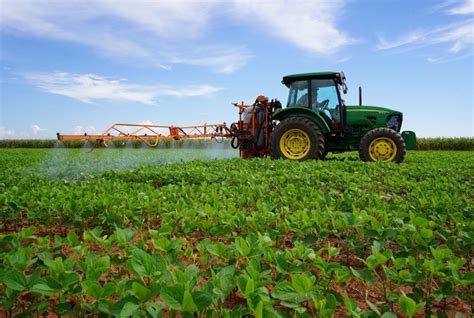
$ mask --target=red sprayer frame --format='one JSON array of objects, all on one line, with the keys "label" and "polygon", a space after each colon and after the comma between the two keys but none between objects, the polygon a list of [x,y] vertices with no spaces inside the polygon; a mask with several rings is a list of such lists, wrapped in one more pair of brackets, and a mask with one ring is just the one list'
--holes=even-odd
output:
[{"label": "red sprayer frame", "polygon": [[137,140],[141,141],[150,147],[156,147],[161,140],[209,139],[224,138],[232,138],[231,144],[233,148],[239,148],[241,158],[265,157],[269,152],[269,142],[271,133],[273,126],[271,120],[272,113],[282,106],[277,100],[268,103],[268,99],[263,96],[259,96],[253,105],[249,105],[234,103],[233,105],[239,108],[239,118],[238,122],[232,124],[229,129],[225,123],[221,124],[207,124],[188,126],[171,126],[147,124],[116,123],[112,125],[100,134],[90,135],[86,133],[82,135],[67,135],[57,134],[58,141],[78,140],[95,141],[94,145],[91,151],[98,146],[103,146],[107,147],[107,141],[122,140],[120,141]]}]

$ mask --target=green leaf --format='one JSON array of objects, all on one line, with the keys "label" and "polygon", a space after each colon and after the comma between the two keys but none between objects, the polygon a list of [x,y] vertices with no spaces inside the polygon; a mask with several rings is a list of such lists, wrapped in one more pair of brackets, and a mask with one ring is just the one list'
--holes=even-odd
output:
[{"label": "green leaf", "polygon": [[198,311],[198,309],[195,303],[191,294],[188,290],[185,290],[182,304],[182,310],[186,312],[194,312]]},{"label": "green leaf", "polygon": [[327,249],[328,255],[329,257],[333,257],[338,255],[341,249],[341,248],[334,247],[330,246],[328,246]]},{"label": "green leaf", "polygon": [[68,303],[61,303],[57,305],[56,304],[54,311],[58,314],[62,315],[66,315],[66,314],[71,312],[71,305]]},{"label": "green leaf", "polygon": [[344,293],[343,296],[344,305],[346,309],[346,312],[352,317],[361,317],[361,311],[356,302],[349,297],[347,293]]},{"label": "green leaf", "polygon": [[220,257],[224,256],[226,248],[226,246],[221,242],[216,242],[218,243],[213,243],[206,246],[207,251],[211,254],[215,256]]},{"label": "green leaf", "polygon": [[377,266],[382,265],[387,262],[389,258],[383,254],[379,253],[376,253],[369,256],[366,261],[367,265],[367,267],[371,270],[375,269]]},{"label": "green leaf", "polygon": [[199,269],[194,264],[190,264],[192,265],[187,266],[184,272],[186,272],[185,273],[189,280],[196,277],[198,275],[199,271]]},{"label": "green leaf", "polygon": [[131,302],[127,302],[122,308],[121,312],[120,313],[120,317],[127,317],[131,316],[136,312],[139,307],[137,304]]},{"label": "green leaf", "polygon": [[165,304],[169,306],[171,308],[177,310],[182,310],[182,306],[184,297],[184,293],[185,291],[184,286],[180,285],[174,285],[176,286],[167,287],[163,287],[160,294],[161,298]]},{"label": "green leaf", "polygon": [[74,231],[70,231],[67,236],[67,240],[69,245],[73,247],[74,247],[80,244],[79,241],[79,239],[77,235]]},{"label": "green leaf", "polygon": [[146,252],[138,248],[134,248],[132,255],[132,258],[127,263],[130,269],[140,277],[145,277],[152,276],[158,273],[156,266],[154,265],[154,261],[152,256]]},{"label": "green leaf", "polygon": [[[112,313],[110,309],[110,306],[107,301],[103,300],[99,300],[98,302],[97,300],[96,306],[97,310],[101,313],[104,313],[108,315],[112,315]],[[118,315],[120,314],[119,312]]]},{"label": "green leaf", "polygon": [[387,300],[392,301],[390,302],[394,302],[398,301],[399,297],[399,295],[395,292],[388,292],[387,295]]},{"label": "green leaf", "polygon": [[103,293],[103,289],[99,283],[97,281],[89,279],[85,279],[81,284],[82,287],[86,293],[88,295],[96,300],[101,298]]},{"label": "green leaf", "polygon": [[431,238],[433,235],[433,231],[430,229],[424,228],[420,230],[420,234],[422,238],[427,239]]},{"label": "green leaf", "polygon": [[235,241],[236,250],[240,255],[245,257],[249,255],[251,251],[251,247],[250,246],[244,238],[240,237],[238,237]]},{"label": "green leaf", "polygon": [[227,266],[217,273],[215,285],[218,288],[226,295],[232,291],[232,290],[235,286],[234,278],[235,270],[234,266]]},{"label": "green leaf", "polygon": [[162,225],[159,230],[159,233],[163,235],[168,234],[173,232],[173,227],[170,225]]},{"label": "green leaf", "polygon": [[120,243],[125,244],[132,242],[133,238],[134,239],[136,231],[135,231],[131,229],[121,229],[117,227],[116,226],[115,233],[115,234]]},{"label": "green leaf", "polygon": [[307,297],[306,297],[295,291],[293,285],[287,282],[283,282],[278,284],[273,288],[272,292],[272,296],[277,299],[294,304],[298,304],[302,302],[307,300]]},{"label": "green leaf", "polygon": [[472,284],[474,284],[474,271],[470,271],[472,272],[468,272],[463,276],[463,280],[464,280]]},{"label": "green leaf", "polygon": [[58,292],[60,290],[52,288],[46,284],[42,283],[38,283],[40,284],[35,284],[31,289],[32,292],[42,294],[40,295],[47,296],[51,296]]},{"label": "green leaf", "polygon": [[144,302],[150,297],[151,293],[151,292],[147,287],[142,284],[137,282],[133,282],[132,284],[132,288],[133,294],[139,298],[141,300],[140,301]]},{"label": "green leaf", "polygon": [[256,318],[263,318],[263,307],[264,309],[263,303],[264,302],[260,301],[255,309],[254,313]]},{"label": "green leaf", "polygon": [[32,235],[36,232],[36,229],[33,227],[27,227],[21,230],[21,231],[17,233],[17,237],[20,238],[34,238],[36,237]]},{"label": "green leaf", "polygon": [[172,241],[168,239],[165,237],[159,237],[161,238],[153,239],[152,241],[153,247],[165,252],[169,251],[172,247]]},{"label": "green leaf", "polygon": [[355,277],[364,281],[368,283],[369,285],[373,285],[375,282],[375,278],[372,272],[365,268],[361,270],[357,270],[351,267],[351,271]]},{"label": "green leaf", "polygon": [[405,295],[405,296],[400,297],[398,302],[402,311],[406,313],[409,317],[411,317],[416,313],[417,309],[417,305],[415,301],[409,297]]},{"label": "green leaf", "polygon": [[371,302],[368,300],[366,300],[366,302],[370,309],[379,315],[380,315],[380,312],[376,305]]},{"label": "green leaf", "polygon": [[24,274],[20,272],[12,271],[8,272],[7,272],[3,278],[3,283],[9,288],[15,291],[23,291],[28,285],[27,280]]},{"label": "green leaf", "polygon": [[398,274],[399,277],[404,280],[410,280],[412,276],[412,273],[407,269],[403,269],[405,270],[401,270]]},{"label": "green leaf", "polygon": [[452,255],[452,252],[450,248],[446,246],[440,246],[435,248],[431,247],[430,247],[432,255],[433,255],[436,260],[440,260],[448,258]]},{"label": "green leaf", "polygon": [[[130,302],[135,304],[139,303],[139,301],[135,296],[129,295],[122,298],[118,301],[116,302],[111,304],[109,308],[104,308],[106,309],[111,313],[109,314],[116,316],[120,316],[120,314],[122,310],[125,305],[126,304]],[[97,305],[101,305],[102,301],[99,301]]]},{"label": "green leaf", "polygon": [[372,244],[372,245],[371,249],[373,254],[379,253],[383,247],[383,245],[380,241],[374,240]]},{"label": "green leaf", "polygon": [[255,284],[254,280],[246,276],[242,275],[238,277],[237,284],[240,291],[244,296],[246,296],[250,295],[250,293],[254,292],[255,288]]},{"label": "green leaf", "polygon": [[161,313],[163,309],[162,305],[155,301],[151,303],[150,303],[146,310],[150,316],[154,318],[157,317],[161,317]]},{"label": "green leaf", "polygon": [[204,309],[211,305],[213,301],[213,298],[212,294],[202,291],[195,291],[197,292],[193,292],[192,295],[194,302],[200,311]]},{"label": "green leaf", "polygon": [[41,277],[41,274],[43,270],[42,268],[38,268],[32,272],[31,275],[27,276],[28,286],[32,286],[39,282]]},{"label": "green leaf", "polygon": [[305,294],[311,292],[313,289],[313,280],[306,274],[294,274],[296,275],[291,275],[292,285],[295,291],[301,294]]},{"label": "green leaf", "polygon": [[103,292],[102,290],[102,295],[101,297],[105,299],[106,298],[110,296],[116,292],[117,288],[115,283],[111,282],[104,284],[103,288],[102,286]]},{"label": "green leaf", "polygon": [[48,268],[51,271],[53,271],[61,274],[65,272],[65,270],[62,258],[58,257],[53,260],[49,259],[45,259],[44,263]]},{"label": "green leaf", "polygon": [[63,288],[72,287],[78,282],[80,281],[80,275],[74,272],[72,272],[64,275],[64,277],[61,282]]},{"label": "green leaf", "polygon": [[429,224],[427,219],[420,216],[416,216],[413,221],[413,225],[417,226],[418,227],[424,227],[429,225]]},{"label": "green leaf", "polygon": [[397,318],[397,315],[395,313],[391,312],[386,312],[380,317],[383,318]]}]

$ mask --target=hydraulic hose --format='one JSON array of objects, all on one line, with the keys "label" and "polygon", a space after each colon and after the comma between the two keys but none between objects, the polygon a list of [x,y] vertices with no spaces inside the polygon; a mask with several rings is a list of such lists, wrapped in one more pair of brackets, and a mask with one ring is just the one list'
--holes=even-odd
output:
[{"label": "hydraulic hose", "polygon": [[234,150],[235,149],[239,148],[240,142],[239,144],[239,140],[237,136],[233,136],[231,140],[231,146]]}]

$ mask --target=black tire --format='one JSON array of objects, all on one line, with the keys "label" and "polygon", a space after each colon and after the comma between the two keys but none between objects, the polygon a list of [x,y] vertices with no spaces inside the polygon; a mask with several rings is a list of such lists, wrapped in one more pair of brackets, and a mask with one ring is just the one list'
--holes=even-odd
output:
[{"label": "black tire", "polygon": [[325,160],[328,153],[329,152],[325,149],[323,153],[322,152],[322,157],[319,159],[324,160]]},{"label": "black tire", "polygon": [[[360,142],[359,149],[359,156],[361,160],[366,161],[379,161],[374,159],[373,157],[379,155],[381,159],[380,161],[388,161],[399,163],[403,162],[406,152],[406,146],[404,140],[398,132],[389,128],[377,128],[370,131],[364,135]],[[383,150],[378,152],[373,148],[372,150],[374,151],[371,156],[371,145],[373,141],[378,139],[383,140],[383,139],[392,141],[396,148],[396,149],[389,148],[381,149]],[[380,153],[384,153],[381,156]]]},{"label": "black tire", "polygon": [[[302,161],[310,159],[322,159],[324,152],[324,137],[319,127],[314,122],[309,119],[301,117],[291,117],[280,122],[274,129],[270,138],[270,151],[273,157],[277,159],[280,158],[290,160],[297,160]],[[286,132],[291,129],[298,129],[303,131],[308,135],[310,142],[309,151],[304,157],[297,159],[287,157],[280,148],[280,140]]]}]

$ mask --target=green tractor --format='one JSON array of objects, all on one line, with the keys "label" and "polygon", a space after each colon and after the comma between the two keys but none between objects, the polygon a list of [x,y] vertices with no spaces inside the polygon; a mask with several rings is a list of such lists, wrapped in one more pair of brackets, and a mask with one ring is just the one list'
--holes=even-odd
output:
[{"label": "green tractor", "polygon": [[400,133],[403,117],[401,112],[381,107],[362,105],[361,92],[359,88],[359,105],[346,105],[342,95],[347,93],[344,72],[319,72],[314,73],[293,74],[283,77],[282,83],[289,88],[289,95],[286,107],[282,109],[280,102],[272,100],[257,99],[251,111],[247,110],[247,116],[239,121],[238,134],[241,156],[247,158],[270,154],[272,157],[293,160],[324,159],[329,152],[334,153],[357,150],[362,161],[391,161],[399,163],[403,161],[407,150],[415,148],[416,138],[415,133],[409,131]]}]

